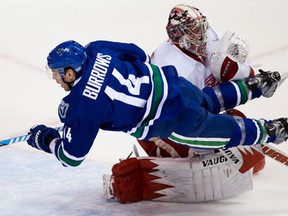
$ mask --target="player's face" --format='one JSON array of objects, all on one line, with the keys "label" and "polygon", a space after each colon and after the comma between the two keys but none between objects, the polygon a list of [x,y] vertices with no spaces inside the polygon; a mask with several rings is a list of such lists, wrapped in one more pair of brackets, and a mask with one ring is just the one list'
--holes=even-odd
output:
[{"label": "player's face", "polygon": [[59,72],[55,72],[57,71],[53,72],[52,73],[52,77],[56,82],[56,83],[60,84],[62,88],[66,91],[69,91],[70,89],[70,87],[64,82],[66,78],[67,80],[66,74],[63,78],[63,79],[62,79],[61,74],[60,76]]}]

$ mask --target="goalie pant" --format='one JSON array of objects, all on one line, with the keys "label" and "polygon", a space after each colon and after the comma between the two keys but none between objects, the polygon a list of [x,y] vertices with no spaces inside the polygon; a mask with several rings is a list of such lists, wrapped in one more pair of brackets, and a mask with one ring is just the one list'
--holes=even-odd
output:
[{"label": "goalie pant", "polygon": [[112,169],[112,176],[103,175],[104,185],[104,189],[106,199],[115,199],[122,203],[126,203],[135,202],[143,200],[149,200],[171,202],[183,202],[190,203],[224,199],[233,196],[238,195],[244,192],[252,190],[252,171],[241,174],[233,165],[231,160],[227,160],[222,154],[213,152],[208,154],[195,156],[192,158],[160,158],[150,157],[130,158],[122,161],[114,165]]}]

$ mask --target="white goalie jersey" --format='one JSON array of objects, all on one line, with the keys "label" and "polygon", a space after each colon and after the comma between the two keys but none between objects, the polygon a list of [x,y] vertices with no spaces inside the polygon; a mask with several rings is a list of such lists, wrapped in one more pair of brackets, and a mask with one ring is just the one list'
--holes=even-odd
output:
[{"label": "white goalie jersey", "polygon": [[207,53],[208,55],[204,63],[197,59],[187,53],[183,53],[183,50],[181,50],[176,46],[168,39],[160,44],[157,49],[153,52],[151,60],[153,64],[160,66],[172,65],[175,66],[179,76],[183,77],[192,83],[196,86],[201,89],[207,86],[213,86],[218,83],[212,74],[210,65],[210,61],[209,59],[213,51],[218,43],[218,37],[214,31],[210,27],[205,34],[208,34],[209,41],[206,45]]},{"label": "white goalie jersey", "polygon": [[177,69],[178,75],[185,78],[202,90],[206,86],[213,87],[219,82],[239,79],[243,79],[254,74],[253,69],[246,62],[249,52],[249,47],[247,42],[233,32],[226,32],[220,40],[211,28],[209,28],[206,33],[209,40],[207,41],[206,48],[207,56],[204,62],[202,62],[194,56],[184,52],[172,43],[171,40],[167,40],[161,43],[152,55],[152,63],[159,66],[172,65]]}]

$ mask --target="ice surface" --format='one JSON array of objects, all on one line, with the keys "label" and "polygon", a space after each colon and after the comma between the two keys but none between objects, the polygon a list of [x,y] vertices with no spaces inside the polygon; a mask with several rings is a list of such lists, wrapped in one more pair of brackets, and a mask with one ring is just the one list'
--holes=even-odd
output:
[{"label": "ice surface", "polygon": [[[0,109],[0,140],[25,134],[32,125],[42,123],[52,126],[58,126],[57,107],[65,93],[61,88],[48,78],[45,72],[46,56],[53,47],[64,40],[73,39],[83,44],[101,39],[136,43],[150,53],[154,50],[159,43],[166,38],[165,25],[170,8],[183,1],[149,0],[109,0],[105,1],[47,0],[38,1],[34,0],[0,0],[0,64],[1,68],[0,89],[1,104]],[[145,202],[123,205],[116,202],[108,202],[103,199],[102,182],[102,174],[110,172],[112,164],[117,162],[119,158],[125,158],[131,151],[135,140],[127,135],[120,133],[100,132],[87,159],[79,168],[65,168],[51,155],[32,149],[23,142],[0,148],[0,216],[12,215],[72,215],[118,215],[164,215],[197,215],[206,216],[247,215],[275,216],[288,214],[287,196],[288,168],[268,158],[265,170],[254,178],[254,190],[230,199],[214,202],[192,204]],[[261,64],[263,69],[287,72],[288,42],[287,20],[288,0],[273,1],[261,0],[240,1],[236,0],[195,0],[185,2],[196,5],[206,15],[211,25],[220,35],[227,30],[235,31],[248,40],[251,48],[250,57],[252,65]],[[248,117],[272,119],[283,116],[288,116],[286,99],[288,84],[284,84],[271,99],[256,100],[240,108]],[[278,147],[288,153],[288,148],[286,143]]]}]

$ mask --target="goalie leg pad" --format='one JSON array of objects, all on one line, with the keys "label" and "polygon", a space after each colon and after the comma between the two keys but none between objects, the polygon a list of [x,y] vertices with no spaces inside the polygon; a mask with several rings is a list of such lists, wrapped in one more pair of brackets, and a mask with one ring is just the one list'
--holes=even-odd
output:
[{"label": "goalie leg pad", "polygon": [[223,199],[229,197],[240,194],[246,191],[252,190],[252,185],[251,172],[247,172],[242,174],[234,167],[232,163],[221,154],[213,153],[192,158],[156,158],[152,157],[134,158],[130,158],[114,165],[112,169],[112,178],[110,187],[112,187],[112,196],[121,203],[134,202],[142,200],[150,200],[170,202],[198,202]]}]

